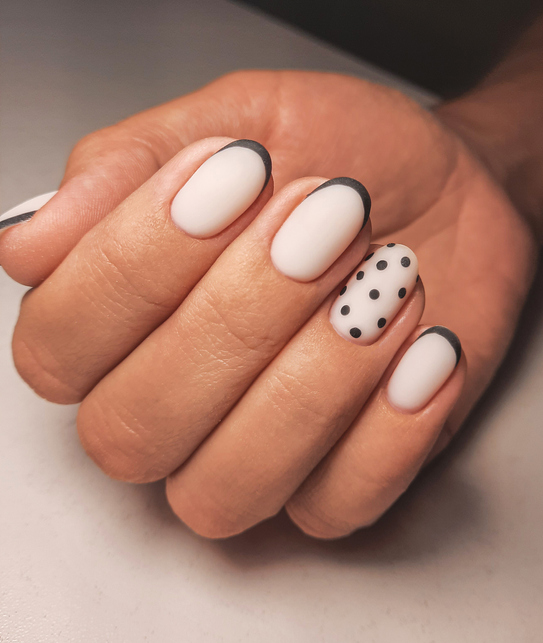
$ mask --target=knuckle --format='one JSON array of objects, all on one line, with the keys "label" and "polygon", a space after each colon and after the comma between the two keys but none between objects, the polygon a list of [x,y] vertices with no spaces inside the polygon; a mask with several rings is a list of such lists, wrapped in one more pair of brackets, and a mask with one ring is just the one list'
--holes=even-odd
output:
[{"label": "knuckle", "polygon": [[228,72],[222,75],[216,79],[216,82],[237,83],[245,83],[249,81],[253,78],[254,74],[252,74],[250,70],[237,69]]},{"label": "knuckle", "polygon": [[[150,166],[156,171],[173,155],[161,151],[160,138],[157,134],[150,131],[146,131],[144,125],[133,118],[96,131],[85,136],[76,143],[68,158],[67,167],[68,175],[72,176],[92,166],[97,167],[108,166],[111,171],[116,170],[120,176],[126,173],[126,167],[133,165],[145,167]],[[122,162],[119,161],[119,151],[123,151]]]},{"label": "knuckle", "polygon": [[41,397],[49,401],[61,404],[72,404],[80,402],[83,398],[85,393],[76,386],[73,379],[67,371],[55,358],[43,343],[29,338],[27,333],[23,333],[17,324],[12,341],[12,351],[14,363],[17,371],[23,380]]},{"label": "knuckle", "polygon": [[[219,350],[224,351],[225,354],[236,358],[241,356],[250,361],[253,357],[260,363],[263,358],[268,359],[274,356],[281,346],[281,341],[268,319],[264,319],[259,312],[251,312],[251,308],[238,301],[225,301],[225,295],[206,285],[199,293],[197,314],[209,329],[215,327],[222,330],[215,335],[219,338],[224,338],[224,344]],[[239,298],[243,296],[238,292]]]},{"label": "knuckle", "polygon": [[139,325],[143,319],[133,316],[136,311],[141,315],[148,313],[153,321],[156,312],[163,316],[171,313],[178,303],[179,295],[172,290],[151,279],[145,271],[141,269],[141,259],[127,247],[121,247],[112,236],[106,243],[96,250],[96,256],[82,267],[82,272],[85,276],[85,280],[82,284],[82,289],[88,300],[90,305],[104,305],[109,315],[119,316],[124,322],[128,319],[134,319]]},{"label": "knuckle", "polygon": [[100,155],[106,150],[110,148],[112,138],[116,137],[120,126],[115,125],[97,130],[88,134],[83,137],[75,144],[69,156],[69,161],[76,161],[81,158],[85,158],[92,156]]},{"label": "knuckle", "polygon": [[82,446],[89,456],[109,477],[126,482],[141,483],[152,482],[164,477],[165,473],[158,470],[157,460],[153,457],[153,448],[145,437],[148,433],[130,412],[118,405],[99,399],[92,393],[81,404],[77,417],[77,429]]},{"label": "knuckle", "polygon": [[286,510],[291,520],[303,533],[314,538],[325,540],[341,538],[347,536],[355,530],[357,526],[341,521],[337,516],[329,516],[318,507],[313,504],[309,504],[298,498],[293,498],[286,505]]},{"label": "knuckle", "polygon": [[300,411],[307,423],[317,427],[325,427],[333,431],[344,424],[344,420],[348,415],[348,409],[338,400],[322,395],[322,387],[319,383],[301,379],[298,375],[277,368],[275,372],[269,376],[270,386],[274,388],[275,396],[280,402],[281,408],[289,409],[291,414],[294,410]]},{"label": "knuckle", "polygon": [[276,70],[264,70],[242,69],[237,69],[228,72],[219,77],[215,82],[225,82],[229,84],[234,84],[244,86],[249,90],[253,90],[260,87],[263,91],[268,92],[270,85],[273,86],[272,79],[281,77],[285,74]]}]

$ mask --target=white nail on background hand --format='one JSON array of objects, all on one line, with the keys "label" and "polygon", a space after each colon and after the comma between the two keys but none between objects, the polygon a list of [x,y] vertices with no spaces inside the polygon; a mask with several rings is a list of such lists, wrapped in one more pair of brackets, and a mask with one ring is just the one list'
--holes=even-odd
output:
[{"label": "white nail on background hand", "polygon": [[418,263],[416,255],[407,246],[391,243],[369,254],[353,274],[331,308],[330,321],[337,332],[344,338],[361,345],[374,343],[390,324],[412,291],[418,278]]},{"label": "white nail on background hand", "polygon": [[0,216],[0,231],[28,220],[55,195],[57,191],[46,193],[30,199],[12,208]]},{"label": "white nail on background hand", "polygon": [[327,270],[349,246],[367,222],[371,205],[369,194],[363,185],[356,180],[346,177],[340,177],[325,182],[308,195],[292,212],[275,235],[271,248],[271,259],[276,268],[288,277],[305,282],[315,279]]},{"label": "white nail on background hand", "polygon": [[400,411],[415,412],[425,407],[448,379],[457,365],[461,355],[461,345],[457,336],[445,327],[435,326],[424,331],[407,350],[393,372],[387,388],[387,396],[391,405]]},{"label": "white nail on background hand", "polygon": [[249,208],[268,183],[271,173],[271,159],[267,150],[260,144],[254,141],[243,139],[232,142],[214,154],[201,165],[176,195],[171,204],[171,216],[175,224],[189,235],[199,238],[206,238],[217,234],[227,227]]}]

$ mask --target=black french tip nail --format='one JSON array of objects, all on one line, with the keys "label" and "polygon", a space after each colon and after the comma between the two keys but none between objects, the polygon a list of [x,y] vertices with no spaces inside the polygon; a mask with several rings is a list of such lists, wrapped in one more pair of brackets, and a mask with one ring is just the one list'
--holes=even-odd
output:
[{"label": "black french tip nail", "polygon": [[456,356],[456,364],[457,366],[461,356],[462,349],[460,341],[456,334],[447,328],[442,326],[434,326],[424,331],[417,339],[419,339],[425,335],[433,333],[437,334],[441,336],[447,340],[450,344],[455,352]]},{"label": "black french tip nail", "polygon": [[2,230],[13,226],[26,221],[32,218],[37,211],[32,211],[26,213],[20,214],[4,220],[0,222],[0,230]]},{"label": "black french tip nail", "polygon": [[266,176],[262,190],[264,190],[268,183],[271,176],[272,168],[272,162],[271,157],[267,149],[261,144],[256,141],[249,139],[238,139],[228,144],[216,152],[217,153],[232,147],[243,147],[251,150],[259,154],[264,164]]},{"label": "black french tip nail", "polygon": [[358,193],[362,200],[364,209],[364,223],[363,221],[362,230],[364,228],[369,218],[371,207],[371,199],[367,190],[363,184],[353,178],[347,177],[338,177],[329,180],[323,183],[310,193],[308,196],[319,190],[332,185],[344,185],[353,189]]}]

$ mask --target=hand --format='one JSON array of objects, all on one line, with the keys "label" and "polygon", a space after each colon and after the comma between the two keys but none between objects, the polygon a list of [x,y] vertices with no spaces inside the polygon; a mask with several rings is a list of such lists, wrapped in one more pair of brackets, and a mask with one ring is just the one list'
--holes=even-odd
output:
[{"label": "hand", "polygon": [[[424,462],[446,445],[490,380],[509,343],[533,275],[537,247],[531,231],[500,188],[454,133],[400,93],[349,77],[304,72],[241,72],[224,77],[195,93],[87,137],[73,151],[60,192],[33,220],[0,236],[0,262],[9,274],[23,283],[39,286],[25,296],[13,343],[15,363],[23,378],[42,396],[62,404],[84,400],[77,420],[84,447],[103,469],[114,477],[141,482],[168,476],[168,496],[174,510],[190,527],[207,536],[226,536],[240,531],[286,507],[293,520],[307,533],[322,537],[337,537],[376,520],[405,489]],[[327,318],[335,288],[364,255],[369,231],[363,232],[329,271],[305,285],[282,276],[269,262],[269,245],[278,227],[301,198],[325,179],[312,177],[350,176],[364,182],[372,197],[373,233],[379,243],[404,243],[417,253],[427,300],[419,283],[392,324],[371,347],[355,347],[335,333]],[[218,134],[258,140],[273,157],[276,194],[270,201],[271,184],[237,222],[213,239],[198,241],[173,235],[168,206],[176,190],[206,157],[226,142],[213,139],[182,149],[200,138]],[[385,391],[388,378],[403,352],[421,332],[419,324],[448,326],[460,336],[466,358],[428,406],[416,413],[401,413],[389,405]]]}]

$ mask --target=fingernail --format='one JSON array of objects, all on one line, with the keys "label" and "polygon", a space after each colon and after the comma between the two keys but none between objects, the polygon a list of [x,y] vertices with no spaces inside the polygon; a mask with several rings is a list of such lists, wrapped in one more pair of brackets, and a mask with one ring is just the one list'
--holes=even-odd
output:
[{"label": "fingernail", "polygon": [[274,237],[271,248],[271,258],[274,265],[280,272],[291,278],[305,282],[315,279],[327,270],[347,248],[366,224],[369,217],[371,202],[367,189],[356,180],[346,177],[339,177],[323,183],[309,194],[291,213]]},{"label": "fingernail", "polygon": [[415,286],[418,274],[418,261],[416,255],[407,246],[391,243],[369,254],[353,274],[332,306],[330,314],[330,321],[337,332],[346,339],[361,345],[368,345],[376,341],[387,328],[400,310]]},{"label": "fingernail", "polygon": [[450,330],[442,326],[435,326],[423,332],[405,353],[391,376],[387,389],[387,396],[390,404],[400,411],[413,412],[420,410],[430,401],[448,379],[456,367],[461,357],[461,344],[457,336]]},{"label": "fingernail", "polygon": [[171,206],[171,215],[174,223],[186,233],[197,238],[207,238],[220,232],[236,220],[256,199],[268,183],[271,173],[271,158],[265,147],[255,141],[244,139],[240,139],[227,145],[214,154],[201,165],[173,199]]},{"label": "fingernail", "polygon": [[40,195],[28,200],[12,208],[0,216],[0,231],[4,230],[10,227],[21,223],[28,220],[58,192],[56,191],[51,192]]}]

